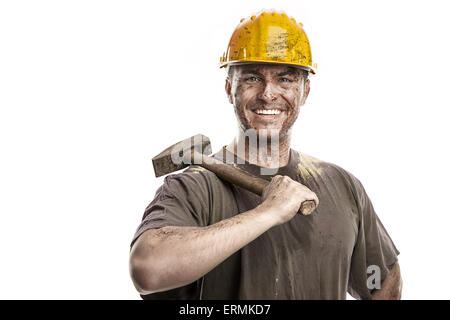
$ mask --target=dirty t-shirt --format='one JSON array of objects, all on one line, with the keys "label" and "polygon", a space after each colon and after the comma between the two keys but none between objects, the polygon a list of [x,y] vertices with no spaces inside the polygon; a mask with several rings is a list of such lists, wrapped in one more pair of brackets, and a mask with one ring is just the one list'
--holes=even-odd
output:
[{"label": "dirty t-shirt", "polygon": [[[288,165],[279,168],[276,174],[285,175],[303,184],[316,193],[321,203],[311,215],[305,216],[299,214],[284,224],[273,227],[232,255],[200,279],[186,286],[167,291],[141,296],[145,299],[345,299],[347,291],[357,299],[371,299],[371,290],[366,283],[372,273],[370,266],[380,267],[381,283],[387,275],[390,266],[396,262],[399,252],[379,219],[360,181],[339,166],[319,160],[291,149]],[[146,230],[170,226],[208,226],[254,208],[262,202],[259,196],[223,181],[211,172],[197,166],[192,166],[183,172],[167,176],[154,199],[145,210],[143,219],[135,234],[132,243]],[[261,175],[261,168],[239,159],[245,164],[237,164],[241,169],[266,179],[272,176]],[[224,148],[214,157],[229,159],[234,155]]]}]

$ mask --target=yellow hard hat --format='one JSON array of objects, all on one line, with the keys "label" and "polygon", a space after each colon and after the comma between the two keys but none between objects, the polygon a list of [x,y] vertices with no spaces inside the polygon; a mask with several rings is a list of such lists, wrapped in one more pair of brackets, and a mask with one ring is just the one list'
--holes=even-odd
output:
[{"label": "yellow hard hat", "polygon": [[240,24],[237,26],[230,39],[227,50],[220,59],[220,67],[238,63],[258,62],[265,63],[276,63],[292,65],[304,68],[314,74],[318,65],[312,63],[311,49],[309,41],[301,23],[297,23],[294,18],[289,17],[283,12],[273,10],[267,11],[263,10],[257,14],[245,19],[241,19]]}]

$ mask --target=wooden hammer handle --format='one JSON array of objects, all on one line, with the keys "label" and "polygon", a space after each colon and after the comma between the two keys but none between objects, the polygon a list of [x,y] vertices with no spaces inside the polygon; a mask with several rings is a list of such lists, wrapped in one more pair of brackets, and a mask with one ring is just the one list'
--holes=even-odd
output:
[{"label": "wooden hammer handle", "polygon": [[[215,173],[219,177],[228,182],[234,184],[258,195],[261,196],[265,188],[269,185],[270,181],[265,180],[261,178],[248,173],[233,164],[226,164],[214,158],[205,156],[197,153],[196,157],[201,157],[202,161],[197,164]],[[316,203],[312,200],[304,200],[301,205],[299,212],[304,215],[308,215],[314,211],[316,207]]]}]

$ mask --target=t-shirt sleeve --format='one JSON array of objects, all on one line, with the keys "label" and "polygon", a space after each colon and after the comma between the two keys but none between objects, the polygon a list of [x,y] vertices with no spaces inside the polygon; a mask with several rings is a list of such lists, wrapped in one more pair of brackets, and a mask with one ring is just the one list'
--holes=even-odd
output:
[{"label": "t-shirt sleeve", "polygon": [[391,238],[378,217],[368,196],[359,180],[352,176],[352,183],[354,187],[354,194],[359,215],[358,233],[352,256],[350,270],[348,291],[355,299],[371,299],[371,293],[373,289],[373,278],[379,269],[380,280],[379,284],[383,282],[387,275],[391,266],[397,262],[397,257],[399,253]]},{"label": "t-shirt sleeve", "polygon": [[209,196],[207,178],[203,172],[195,171],[186,171],[179,174],[174,174],[166,177],[163,184],[157,191],[154,199],[146,208],[141,222],[134,235],[131,245],[132,246],[139,236],[147,230],[161,228],[165,226],[205,226],[208,222],[207,220],[209,208]]}]

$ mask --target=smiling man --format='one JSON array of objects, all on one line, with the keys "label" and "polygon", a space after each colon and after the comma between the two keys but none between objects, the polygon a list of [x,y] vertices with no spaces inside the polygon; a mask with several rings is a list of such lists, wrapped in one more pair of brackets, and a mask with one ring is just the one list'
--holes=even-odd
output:
[{"label": "smiling man", "polygon": [[[130,272],[135,285],[143,299],[345,299],[347,291],[357,299],[400,299],[402,282],[397,259],[398,251],[379,219],[360,181],[347,171],[336,165],[322,161],[295,150],[290,146],[293,125],[307,99],[310,89],[309,74],[314,72],[308,40],[301,24],[283,13],[272,11],[263,11],[258,14],[242,20],[232,35],[227,51],[220,60],[228,72],[224,87],[230,103],[234,106],[239,132],[233,141],[216,154],[216,158],[230,160],[241,169],[271,181],[261,197],[221,180],[210,171],[193,166],[181,173],[168,176],[145,211],[143,219],[133,239],[130,257]],[[312,214],[305,216],[296,213],[304,200],[312,200],[319,204]]]}]

